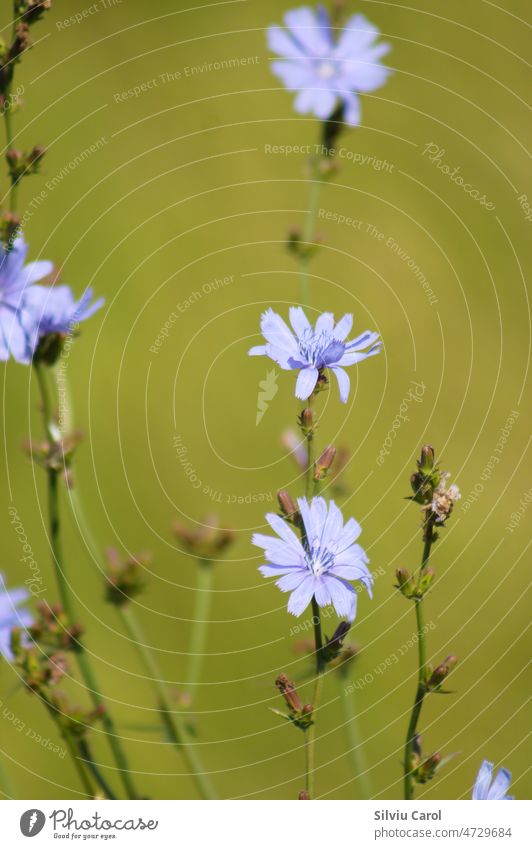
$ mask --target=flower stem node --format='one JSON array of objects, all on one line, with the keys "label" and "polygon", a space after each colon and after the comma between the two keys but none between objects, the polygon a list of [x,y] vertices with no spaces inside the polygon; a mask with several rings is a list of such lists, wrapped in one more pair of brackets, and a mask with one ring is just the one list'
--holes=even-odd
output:
[{"label": "flower stem node", "polygon": [[0,215],[0,240],[6,250],[8,251],[12,248],[15,239],[19,233],[21,221],[19,216],[9,212],[5,212]]},{"label": "flower stem node", "polygon": [[83,439],[83,433],[80,429],[54,442],[45,441],[41,442],[27,441],[24,447],[32,460],[44,469],[63,475],[68,488],[73,488],[73,481],[71,473],[71,466],[75,451]]},{"label": "flower stem node", "polygon": [[106,551],[109,568],[106,577],[106,600],[117,607],[123,606],[142,592],[145,586],[144,570],[150,563],[152,559],[151,555],[147,553],[132,555],[123,560],[115,549],[111,548]]},{"label": "flower stem node", "polygon": [[276,679],[275,684],[283,697],[288,711],[288,715],[282,713],[276,710],[273,711],[288,720],[300,729],[306,730],[312,723],[313,706],[308,704],[302,705],[294,685],[283,672]]},{"label": "flower stem node", "polygon": [[15,0],[15,14],[17,18],[21,18],[31,25],[40,19],[41,16],[52,7],[52,0]]},{"label": "flower stem node", "polygon": [[81,625],[69,621],[63,608],[60,604],[49,605],[46,601],[39,601],[36,606],[37,615],[35,621],[28,629],[29,636],[47,653],[51,651],[71,651],[76,652],[79,648],[79,640],[84,631]]}]

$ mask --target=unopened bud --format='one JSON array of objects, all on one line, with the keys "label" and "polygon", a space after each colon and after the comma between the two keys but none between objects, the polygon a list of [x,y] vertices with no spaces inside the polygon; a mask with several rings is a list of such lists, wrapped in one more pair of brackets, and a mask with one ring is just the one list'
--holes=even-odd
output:
[{"label": "unopened bud", "polygon": [[415,581],[410,572],[405,568],[402,567],[396,570],[397,585],[396,585],[399,590],[405,597],[410,599],[416,597],[416,588]]},{"label": "unopened bud", "polygon": [[298,795],[298,800],[310,800],[310,796],[308,792],[309,791],[303,790]]},{"label": "unopened bud", "polygon": [[417,464],[419,470],[422,475],[427,476],[431,473],[434,467],[435,455],[434,449],[431,445],[427,444],[421,447],[421,457]]},{"label": "unopened bud", "polygon": [[286,490],[278,490],[277,496],[281,511],[288,520],[295,524],[299,524],[300,515],[297,506],[295,502]]},{"label": "unopened bud", "polygon": [[313,429],[313,410],[309,407],[304,409],[300,415],[298,420],[301,428],[305,436],[309,435]]},{"label": "unopened bud", "polygon": [[427,687],[430,689],[434,689],[440,686],[450,673],[457,663],[457,657],[453,655],[450,655],[437,667],[434,670],[427,683]]},{"label": "unopened bud", "polygon": [[327,475],[334,461],[336,454],[336,448],[333,446],[328,446],[322,453],[318,460],[316,462],[314,468],[314,480],[317,481],[323,480]]}]

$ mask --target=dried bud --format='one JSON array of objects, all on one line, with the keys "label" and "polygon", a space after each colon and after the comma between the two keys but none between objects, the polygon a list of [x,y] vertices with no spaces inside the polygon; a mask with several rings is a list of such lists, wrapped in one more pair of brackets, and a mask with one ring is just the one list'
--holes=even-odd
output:
[{"label": "dried bud", "polygon": [[216,559],[233,541],[235,535],[233,529],[218,527],[219,520],[216,515],[209,515],[201,525],[193,530],[177,520],[173,526],[173,531],[177,541],[187,552],[203,561],[209,562]]},{"label": "dried bud", "polygon": [[309,791],[303,790],[298,795],[298,800],[310,800],[310,796],[308,792]]},{"label": "dried bud", "polygon": [[314,465],[314,480],[319,481],[325,479],[334,461],[336,454],[336,448],[333,446],[328,446],[322,453],[321,455]]},{"label": "dried bud", "polygon": [[29,28],[27,23],[22,22],[17,25],[15,33],[15,37],[11,45],[7,54],[7,64],[18,61],[26,49],[30,46],[29,37]]},{"label": "dried bud", "polygon": [[294,713],[301,713],[303,708],[294,685],[283,672],[276,679],[275,684],[283,697],[289,710]]},{"label": "dried bud", "polygon": [[43,158],[46,152],[46,148],[42,145],[35,145],[31,151],[27,154],[26,159],[27,169],[33,173],[38,173],[38,169]]},{"label": "dried bud", "polygon": [[17,17],[21,17],[30,25],[35,22],[41,17],[43,13],[50,9],[52,5],[52,0],[15,0],[15,12]]},{"label": "dried bud", "polygon": [[423,784],[432,779],[436,773],[442,759],[440,753],[434,753],[417,767],[415,774],[415,779],[418,783]]},{"label": "dried bud", "polygon": [[427,683],[427,688],[430,690],[437,689],[447,677],[455,666],[457,662],[457,657],[453,655],[450,655],[437,667],[434,670]]},{"label": "dried bud", "polygon": [[109,567],[106,577],[106,600],[119,607],[127,604],[130,599],[141,593],[145,586],[144,570],[153,558],[149,553],[142,553],[138,555],[132,555],[123,561],[115,549],[111,548],[106,551]]},{"label": "dried bud", "polygon": [[282,695],[289,713],[285,718],[291,721],[298,728],[305,730],[312,724],[313,707],[309,704],[302,705],[294,685],[284,673],[278,676],[275,682],[276,686]]},{"label": "dried bud", "polygon": [[286,490],[279,490],[277,496],[281,511],[286,520],[295,525],[299,525],[301,522],[301,517],[296,504],[292,498]]},{"label": "dried bud", "polygon": [[455,484],[447,487],[447,482],[451,474],[445,471],[441,476],[438,486],[434,489],[430,506],[430,511],[434,518],[435,524],[444,524],[451,514],[455,503],[461,496],[459,489]]}]

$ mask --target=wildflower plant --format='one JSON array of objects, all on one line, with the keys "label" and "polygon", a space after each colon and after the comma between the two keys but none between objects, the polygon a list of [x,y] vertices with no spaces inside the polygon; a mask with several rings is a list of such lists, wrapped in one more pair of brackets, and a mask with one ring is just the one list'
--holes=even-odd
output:
[{"label": "wildflower plant", "polygon": [[449,473],[441,471],[436,463],[434,448],[430,445],[424,445],[421,450],[421,456],[417,464],[417,470],[411,477],[410,481],[413,494],[408,499],[421,506],[423,552],[419,568],[414,572],[401,568],[396,571],[397,587],[404,598],[413,603],[415,608],[418,651],[418,678],[415,698],[407,731],[404,754],[404,799],[413,799],[415,783],[424,784],[434,776],[443,763],[440,753],[434,753],[428,757],[423,753],[419,731],[419,725],[422,708],[427,694],[447,694],[446,682],[458,659],[452,654],[433,669],[427,661],[425,620],[424,615],[424,601],[435,580],[435,573],[429,564],[433,545],[439,538],[439,528],[444,527],[452,512],[454,504],[461,496],[457,485],[447,486]]}]

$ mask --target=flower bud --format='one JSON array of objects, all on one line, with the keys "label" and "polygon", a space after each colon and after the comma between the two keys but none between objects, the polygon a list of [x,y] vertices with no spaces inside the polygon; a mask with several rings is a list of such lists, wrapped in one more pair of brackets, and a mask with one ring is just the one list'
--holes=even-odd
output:
[{"label": "flower bud", "polygon": [[309,791],[303,790],[298,795],[298,800],[310,800],[310,796],[308,792]]},{"label": "flower bud", "polygon": [[123,606],[143,590],[145,585],[144,570],[151,561],[151,554],[144,553],[122,560],[115,549],[109,548],[106,553],[109,567],[106,579],[106,593],[107,601],[119,607]]},{"label": "flower bud", "polygon": [[313,411],[310,407],[306,407],[299,416],[298,419],[299,424],[304,435],[307,436],[313,431],[313,421],[314,423]]},{"label": "flower bud", "polygon": [[175,522],[173,526],[174,535],[179,543],[187,552],[204,561],[213,561],[234,541],[234,531],[229,528],[218,527],[219,518],[215,515],[208,515],[201,525],[193,530],[180,522]]},{"label": "flower bud", "polygon": [[328,446],[322,453],[314,465],[314,473],[313,477],[315,481],[319,481],[325,479],[334,461],[336,454],[336,448],[333,446]]},{"label": "flower bud", "polygon": [[418,581],[417,587],[416,589],[418,598],[421,598],[427,592],[431,585],[433,581],[435,574],[431,568],[426,568],[423,572]]},{"label": "flower bud", "polygon": [[284,517],[290,522],[296,525],[300,524],[301,518],[296,504],[292,498],[286,490],[279,490],[277,496],[281,511]]},{"label": "flower bud", "polygon": [[437,667],[434,670],[427,683],[428,689],[437,689],[447,677],[455,666],[457,662],[457,657],[453,655],[450,655]]},{"label": "flower bud", "polygon": [[421,447],[421,457],[417,464],[420,473],[424,476],[429,476],[434,467],[435,457],[435,453],[434,449],[431,445],[427,444]]},{"label": "flower bud", "polygon": [[410,599],[416,597],[416,586],[415,581],[410,572],[405,568],[402,567],[396,570],[396,574],[397,582],[396,586],[399,590],[406,598]]}]

